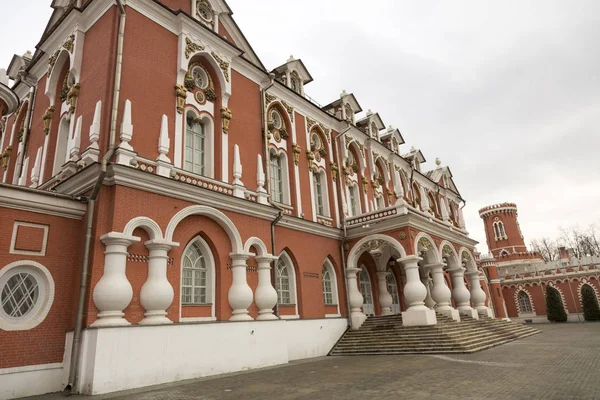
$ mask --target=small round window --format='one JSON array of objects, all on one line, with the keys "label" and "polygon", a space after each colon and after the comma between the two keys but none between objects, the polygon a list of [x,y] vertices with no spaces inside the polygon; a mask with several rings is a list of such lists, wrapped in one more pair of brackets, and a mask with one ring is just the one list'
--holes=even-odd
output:
[{"label": "small round window", "polygon": [[313,132],[311,136],[311,145],[317,150],[321,148],[322,144],[321,140],[318,133],[314,132]]},{"label": "small round window", "polygon": [[34,277],[28,273],[24,272],[13,275],[6,283],[2,289],[0,300],[3,310],[9,317],[18,318],[24,317],[31,312],[37,303],[39,298],[39,288],[38,283]]},{"label": "small round window", "polygon": [[270,113],[270,120],[273,125],[274,129],[281,129],[283,125],[282,120],[282,118],[280,114],[277,110],[273,109]]},{"label": "small round window", "polygon": [[198,66],[194,66],[192,70],[192,77],[196,86],[200,89],[205,89],[207,88],[209,83],[209,79],[207,74],[203,67]]},{"label": "small round window", "polygon": [[212,11],[208,5],[204,4],[199,4],[197,8],[198,15],[204,20],[207,21],[212,21],[213,17],[213,15]]},{"label": "small round window", "polygon": [[51,307],[54,297],[54,283],[50,272],[42,265],[33,261],[18,261],[0,268],[0,330],[27,330],[35,327],[44,321]]}]

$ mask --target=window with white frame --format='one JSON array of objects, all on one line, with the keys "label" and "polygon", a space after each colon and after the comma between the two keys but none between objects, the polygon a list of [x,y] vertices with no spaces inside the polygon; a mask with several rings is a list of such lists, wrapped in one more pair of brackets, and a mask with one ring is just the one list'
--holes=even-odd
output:
[{"label": "window with white frame", "polygon": [[352,184],[354,185],[349,186],[348,191],[349,189],[349,195],[351,214],[352,216],[356,216],[360,215],[361,212],[359,195],[358,192],[358,188],[356,184]]},{"label": "window with white frame", "polygon": [[295,297],[294,294],[294,284],[293,267],[289,263],[288,258],[281,255],[277,263],[276,276],[276,289],[278,296],[278,303],[284,305],[290,305],[294,304]]},{"label": "window with white frame", "polygon": [[205,175],[206,170],[205,166],[206,154],[205,156],[206,146],[206,138],[205,125],[192,111],[188,111],[186,115],[185,142],[185,156],[184,169],[199,175]]},{"label": "window with white frame", "polygon": [[324,171],[314,171],[313,174],[314,198],[316,213],[320,216],[328,216],[327,213],[328,210],[326,202],[327,200],[326,188],[324,180]]},{"label": "window with white frame", "polygon": [[281,203],[285,202],[284,201],[284,182],[282,161],[282,157],[275,153],[271,153],[270,158],[271,180],[271,190],[273,201]]},{"label": "window with white frame", "polygon": [[27,330],[35,327],[44,321],[51,307],[54,297],[54,284],[51,274],[44,266],[36,262],[23,260],[12,263],[0,269],[0,330]]},{"label": "window with white frame", "polygon": [[182,305],[200,305],[212,303],[212,266],[208,265],[208,259],[206,253],[206,245],[200,239],[196,239],[185,249],[183,257],[181,287],[181,301]]},{"label": "window with white frame", "polygon": [[376,197],[376,206],[377,210],[381,210],[381,209],[385,208],[385,204],[384,199],[382,195]]},{"label": "window with white frame", "polygon": [[523,291],[520,291],[518,295],[519,304],[521,312],[522,313],[531,313],[533,312],[531,302],[529,297],[528,294]]},{"label": "window with white frame", "polygon": [[334,278],[327,267],[324,263],[322,270],[322,285],[324,301],[324,305],[335,305],[334,296],[334,289],[333,280]]},{"label": "window with white frame", "polygon": [[66,116],[60,121],[56,145],[54,162],[53,167],[53,176],[61,172],[62,166],[67,162],[68,158],[68,146],[70,131],[70,121]]}]

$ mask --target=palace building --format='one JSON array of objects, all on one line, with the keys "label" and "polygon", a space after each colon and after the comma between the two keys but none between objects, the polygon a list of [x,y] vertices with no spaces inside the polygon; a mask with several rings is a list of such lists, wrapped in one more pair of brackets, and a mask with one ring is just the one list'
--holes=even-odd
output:
[{"label": "palace building", "polygon": [[552,287],[558,291],[569,321],[583,321],[583,310],[582,291],[590,290],[594,293],[596,301],[600,301],[600,287],[599,282],[600,258],[592,256],[579,258],[570,256],[566,248],[560,247],[560,260],[545,262],[540,254],[527,250],[518,221],[518,211],[515,203],[502,203],[479,209],[479,215],[483,219],[488,248],[492,254],[480,255],[480,264],[488,279],[492,300],[495,304],[496,316],[517,321],[547,322],[546,299],[547,288]]},{"label": "palace building", "polygon": [[[385,123],[377,112],[363,110],[356,96],[345,91],[323,108],[305,95],[313,79],[305,63],[292,57],[273,70],[263,65],[232,17],[232,12],[225,0],[53,0],[53,14],[35,50],[16,57],[0,75],[1,158],[0,183],[0,399],[64,390],[96,394],[284,363],[327,354],[349,326],[357,330],[368,316],[401,314],[404,326],[435,325],[439,314],[451,318],[493,316],[486,277],[481,270],[463,219],[464,203],[449,168],[436,161],[434,169],[425,170],[423,153],[407,145],[399,129]],[[512,238],[512,226],[504,222],[510,251],[525,252]]]}]

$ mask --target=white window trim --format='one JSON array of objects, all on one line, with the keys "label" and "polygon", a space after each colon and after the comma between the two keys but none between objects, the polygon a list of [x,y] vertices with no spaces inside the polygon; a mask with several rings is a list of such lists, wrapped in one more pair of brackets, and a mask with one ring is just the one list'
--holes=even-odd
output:
[{"label": "white window trim", "polygon": [[[272,200],[276,203],[281,204],[287,206],[291,206],[290,186],[289,171],[289,167],[287,154],[284,150],[271,147],[271,154],[275,154],[279,157],[281,162],[282,178],[282,193],[283,201],[282,203]],[[269,169],[272,166],[269,164]],[[271,181],[270,186],[273,185]],[[272,187],[270,187],[270,188],[272,192]]]},{"label": "white window trim", "polygon": [[[327,175],[324,169],[317,169],[316,172],[312,170],[311,178],[311,192],[315,221],[317,217],[331,218],[331,215],[329,201],[329,188],[327,180]],[[323,202],[323,215],[318,214],[318,210],[316,200],[316,188],[314,182],[315,174],[320,174]]]},{"label": "white window trim", "polygon": [[12,331],[29,330],[34,328],[43,322],[47,316],[53,303],[55,292],[55,284],[51,274],[47,268],[40,263],[30,260],[20,260],[9,264],[0,269],[0,292],[9,279],[16,274],[24,272],[29,273],[34,276],[38,284],[39,291],[38,300],[32,311],[23,317],[19,318],[13,318],[8,316],[0,306],[0,330]]},{"label": "white window trim", "polygon": [[[288,268],[290,292],[290,301],[292,304],[279,304],[285,306],[295,305],[295,315],[279,315],[280,319],[299,319],[298,306],[298,301],[296,281],[296,273],[295,269],[294,264],[289,256],[284,250],[280,255],[278,261],[282,259]],[[275,273],[277,274],[277,268]]]},{"label": "white window trim", "polygon": [[[62,166],[66,163],[69,157],[68,150],[71,134],[72,126],[73,124],[68,120],[67,116],[63,116],[60,121],[57,133],[55,150],[53,164],[52,176],[59,174],[62,170]],[[63,128],[64,124],[68,124],[66,134]],[[64,149],[64,156],[63,158],[62,153]],[[61,164],[57,164],[58,161]]]},{"label": "white window trim", "polygon": [[[180,271],[179,298],[179,322],[193,322],[214,321],[216,320],[215,299],[216,288],[215,265],[215,261],[211,250],[207,242],[201,237],[201,236],[197,236],[190,241],[181,254]],[[183,279],[183,270],[184,256],[189,247],[196,243],[198,244],[207,265],[207,289],[209,289],[207,296],[207,300],[211,305],[211,317],[182,317],[182,307],[206,306],[209,304],[199,305],[183,305],[181,299],[181,291]]]},{"label": "white window trim", "polygon": [[[373,316],[375,313],[375,301],[373,293],[373,284],[370,277],[369,272],[365,265],[364,264],[360,266],[361,271],[358,272],[358,279],[359,291],[361,291],[361,280],[360,276],[363,270],[365,272],[368,279],[370,290],[370,294],[372,302],[373,310]],[[361,306],[362,311],[364,314],[364,304],[368,304],[366,302],[367,298],[363,295],[363,303]]]},{"label": "white window trim", "polygon": [[[46,252],[48,237],[49,226],[45,225],[30,223],[25,222],[15,221],[13,227],[11,242],[9,253],[11,254],[26,255],[45,256]],[[18,229],[20,226],[41,229],[44,231],[43,236],[42,247],[39,252],[37,251],[19,250],[15,248],[18,233]]]},{"label": "white window trim", "polygon": [[[360,196],[360,188],[359,188],[357,183],[353,183],[352,185],[348,186],[347,187],[348,209],[349,207],[350,212],[350,216],[354,217],[357,216],[361,215],[362,211],[361,212],[362,208]],[[354,189],[355,193],[356,209],[353,209],[352,204],[351,197],[351,190]]]},{"label": "white window trim", "polygon": [[337,314],[325,314],[325,318],[335,318],[341,316],[340,309],[339,295],[337,281],[337,277],[335,269],[329,259],[326,259],[323,265],[324,269],[325,267],[329,273],[330,278],[331,282],[332,298],[334,304],[325,304],[325,307],[332,306],[337,306]]},{"label": "white window trim", "polygon": [[[188,107],[184,111],[183,120],[182,145],[182,156],[181,158],[182,162],[181,169],[187,173],[214,179],[214,153],[215,131],[215,125],[212,116],[205,112],[198,113],[195,109]],[[186,145],[187,115],[190,112],[200,119],[200,123],[205,124],[205,128],[204,171],[204,175],[199,175],[185,169],[185,161],[186,163],[185,154]]]}]

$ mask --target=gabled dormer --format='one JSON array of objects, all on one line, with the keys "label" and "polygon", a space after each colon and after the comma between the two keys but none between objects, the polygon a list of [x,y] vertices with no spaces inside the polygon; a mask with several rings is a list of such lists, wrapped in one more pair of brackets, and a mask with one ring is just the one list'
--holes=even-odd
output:
[{"label": "gabled dormer", "polygon": [[346,121],[352,124],[356,123],[355,122],[355,114],[362,111],[362,109],[357,101],[355,97],[352,93],[348,93],[344,90],[340,95],[339,99],[323,107],[322,110],[331,114],[338,118],[338,119]]},{"label": "gabled dormer", "polygon": [[367,110],[366,117],[360,120],[356,123],[357,127],[372,138],[376,140],[380,141],[379,130],[386,128],[381,118],[378,113],[375,113],[370,110]]},{"label": "gabled dormer", "polygon": [[410,152],[402,156],[404,158],[411,164],[412,168],[418,171],[419,172],[421,172],[421,164],[425,162],[426,160],[424,156],[421,151],[412,146]]},{"label": "gabled dormer", "polygon": [[457,194],[459,194],[458,190],[453,180],[453,176],[448,166],[442,166],[441,160],[437,157],[435,161],[436,165],[436,169],[427,172],[426,175],[433,181],[437,183],[441,186]]},{"label": "gabled dormer", "polygon": [[385,132],[381,133],[380,137],[383,144],[391,150],[399,154],[400,153],[399,146],[405,143],[403,138],[399,130],[400,129],[395,128],[390,125]]},{"label": "gabled dormer", "polygon": [[295,92],[303,96],[304,96],[304,85],[310,83],[313,79],[304,64],[300,59],[296,59],[292,56],[290,56],[286,63],[276,68],[271,72],[275,74],[276,81],[277,80],[291,89]]},{"label": "gabled dormer", "polygon": [[32,59],[32,55],[30,51],[25,52],[22,56],[14,55],[9,65],[7,72],[8,77],[14,81],[20,80],[24,75],[26,69],[29,65]]},{"label": "gabled dormer", "polygon": [[193,16],[203,24],[216,32],[218,31],[219,19],[222,14],[228,14],[231,12],[224,3],[225,2],[214,0],[191,0],[192,4],[191,5]]}]

